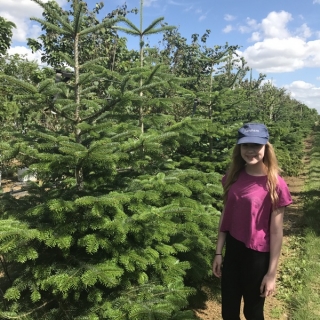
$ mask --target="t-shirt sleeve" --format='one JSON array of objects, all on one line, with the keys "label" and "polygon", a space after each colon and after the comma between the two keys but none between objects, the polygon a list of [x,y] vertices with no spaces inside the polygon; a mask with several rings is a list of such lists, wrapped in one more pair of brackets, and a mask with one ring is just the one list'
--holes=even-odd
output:
[{"label": "t-shirt sleeve", "polygon": [[284,207],[290,205],[292,202],[292,198],[288,187],[286,183],[282,177],[279,177],[278,182],[277,190],[279,199],[277,206],[277,208]]}]

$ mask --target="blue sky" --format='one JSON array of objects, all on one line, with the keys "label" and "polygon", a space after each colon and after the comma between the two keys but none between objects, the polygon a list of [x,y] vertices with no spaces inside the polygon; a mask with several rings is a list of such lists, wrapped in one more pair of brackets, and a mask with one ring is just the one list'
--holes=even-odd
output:
[{"label": "blue sky", "polygon": [[[219,0],[186,1],[182,0],[144,0],[144,27],[157,18],[163,16],[168,24],[178,27],[181,35],[190,40],[193,33],[203,34],[209,28],[211,32],[207,46],[223,45],[227,42],[231,45],[240,45],[239,52],[253,69],[256,74],[260,72],[267,74],[267,79],[279,87],[285,87],[294,98],[315,109],[320,113],[320,0]],[[16,23],[18,27],[14,35],[14,42],[10,53],[24,53],[33,59],[38,59],[40,55],[32,55],[25,45],[25,38],[30,37],[35,37],[40,34],[41,30],[40,26],[29,20],[29,16],[41,16],[41,8],[30,0],[0,0],[0,15]],[[105,0],[105,7],[102,14],[109,12],[125,2],[121,0]],[[135,7],[140,8],[140,0],[127,0],[126,3],[129,9]],[[148,39],[151,45],[157,44],[160,38],[159,36],[153,36]],[[127,17],[139,25],[139,17],[131,14]],[[138,39],[130,38],[128,42],[129,46],[134,46]],[[89,6],[93,8],[98,1],[88,0]],[[67,0],[56,1],[62,6],[66,5]]]}]

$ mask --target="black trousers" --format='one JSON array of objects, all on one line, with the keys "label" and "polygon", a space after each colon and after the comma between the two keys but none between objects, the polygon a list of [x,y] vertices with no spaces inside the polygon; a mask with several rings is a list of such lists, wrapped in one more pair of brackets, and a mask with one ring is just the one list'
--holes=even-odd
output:
[{"label": "black trousers", "polygon": [[244,300],[244,315],[247,320],[264,320],[263,310],[265,298],[260,297],[260,286],[263,279],[268,270],[270,254],[249,249],[241,242],[235,239],[227,233],[226,242],[226,250],[223,264],[221,284],[222,304],[222,316],[224,320],[240,320],[240,307],[242,296]]}]

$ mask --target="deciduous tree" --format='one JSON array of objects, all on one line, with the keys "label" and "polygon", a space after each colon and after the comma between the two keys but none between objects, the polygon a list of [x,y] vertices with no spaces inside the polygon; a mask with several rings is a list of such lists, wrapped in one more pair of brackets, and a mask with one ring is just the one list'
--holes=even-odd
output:
[{"label": "deciduous tree", "polygon": [[0,16],[0,55],[3,54],[7,53],[6,52],[10,47],[13,33],[11,29],[16,28],[16,26],[13,22],[9,21],[4,18]]}]

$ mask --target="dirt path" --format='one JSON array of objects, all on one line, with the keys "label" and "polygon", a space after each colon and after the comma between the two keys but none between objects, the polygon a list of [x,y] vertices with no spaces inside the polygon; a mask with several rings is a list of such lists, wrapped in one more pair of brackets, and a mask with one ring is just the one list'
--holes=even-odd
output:
[{"label": "dirt path", "polygon": [[[279,271],[284,260],[290,255],[290,251],[286,249],[290,240],[290,237],[300,234],[302,229],[301,220],[302,205],[301,192],[303,188],[306,177],[309,160],[309,153],[311,146],[311,140],[307,140],[305,147],[305,156],[303,160],[304,166],[303,170],[298,177],[284,177],[290,190],[293,200],[293,204],[286,209],[284,219],[284,229],[283,248],[279,263]],[[266,299],[265,308],[265,320],[273,320],[277,319],[282,320],[289,320],[289,310],[286,309],[286,305],[280,300],[278,299],[276,293],[275,295]],[[200,310],[198,309],[196,313],[199,318],[203,320],[220,320],[222,319],[220,315],[221,306],[219,302],[215,301],[207,301],[205,308]],[[241,320],[245,320],[242,314],[241,316]]]}]

